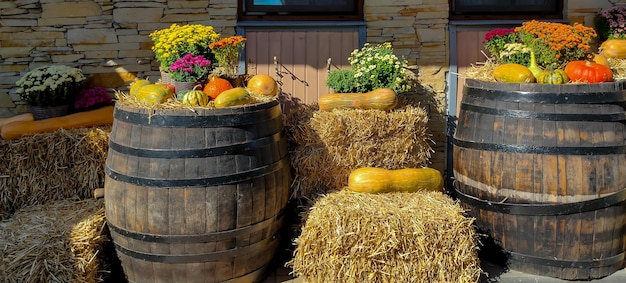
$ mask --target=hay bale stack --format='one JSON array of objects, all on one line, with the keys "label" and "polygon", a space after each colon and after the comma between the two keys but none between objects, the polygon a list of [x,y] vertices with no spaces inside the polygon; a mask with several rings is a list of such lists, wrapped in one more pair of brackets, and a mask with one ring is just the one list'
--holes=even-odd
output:
[{"label": "hay bale stack", "polygon": [[0,282],[70,282],[81,283],[102,282],[111,276],[111,267],[113,260],[106,257],[115,251],[106,252],[105,246],[109,245],[109,250],[114,249],[110,245],[110,239],[105,232],[104,200],[64,200],[49,202],[47,204],[25,207],[17,211],[12,218],[0,221],[0,241],[2,245],[0,249]]},{"label": "hay bale stack", "polygon": [[3,163],[0,167],[0,220],[8,218],[13,212],[22,207],[44,203],[51,200],[57,200],[77,198],[84,199],[92,197],[93,189],[104,186],[104,166],[108,150],[108,143],[111,126],[65,130],[26,136],[16,140],[0,140],[0,159]]},{"label": "hay bale stack", "polygon": [[300,235],[295,241],[297,246],[294,253],[294,258],[288,263],[293,269],[294,274],[308,283],[323,282],[478,282],[481,271],[477,254],[477,235],[472,227],[473,219],[464,217],[462,208],[446,195],[436,192],[365,194],[343,190],[338,192],[330,193],[321,198],[313,205]]},{"label": "hay bale stack", "polygon": [[427,126],[428,118],[425,110],[407,99],[400,99],[400,105],[392,111],[339,109],[328,111],[319,111],[317,105],[307,105],[293,111],[286,117],[286,128],[291,146],[290,157],[295,179],[292,184],[293,198],[306,198],[313,199],[322,194],[334,191],[347,185],[349,173],[356,168],[369,166],[390,169],[427,166],[432,152],[430,135]]}]

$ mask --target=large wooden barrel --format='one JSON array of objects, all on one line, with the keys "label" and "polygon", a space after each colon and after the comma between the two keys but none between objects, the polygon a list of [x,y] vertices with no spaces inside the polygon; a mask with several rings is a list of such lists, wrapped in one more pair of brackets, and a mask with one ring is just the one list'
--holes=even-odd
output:
[{"label": "large wooden barrel", "polygon": [[115,109],[108,156],[106,161],[105,200],[107,223],[121,263],[129,282],[256,282],[263,280],[279,245],[283,214],[289,197],[290,169],[280,107],[277,101],[222,109],[173,109],[151,110],[118,104]]},{"label": "large wooden barrel", "polygon": [[510,268],[528,273],[571,280],[582,280],[605,277],[624,267],[626,199],[626,140],[625,82],[593,84],[546,85],[538,84],[506,84],[466,79],[457,127],[453,140],[453,161],[456,195],[471,216],[476,218],[477,227],[489,234],[509,255],[508,262]]}]

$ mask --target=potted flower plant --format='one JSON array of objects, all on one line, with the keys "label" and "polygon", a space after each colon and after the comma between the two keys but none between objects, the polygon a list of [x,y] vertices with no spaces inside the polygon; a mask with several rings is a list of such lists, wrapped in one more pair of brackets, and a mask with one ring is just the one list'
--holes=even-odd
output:
[{"label": "potted flower plant", "polygon": [[380,88],[388,88],[392,89],[398,93],[402,93],[411,89],[411,73],[407,68],[407,64],[406,60],[401,60],[393,54],[392,46],[390,42],[386,42],[381,44],[375,44],[365,43],[361,49],[355,49],[348,59],[351,69],[338,69],[329,72],[326,85],[335,91],[341,93],[354,92],[359,93],[363,93]]},{"label": "potted flower plant", "polygon": [[195,56],[189,53],[174,62],[169,68],[169,74],[174,81],[174,85],[177,92],[180,92],[191,89],[196,85],[201,84],[207,80],[208,75],[212,69],[211,61],[207,59],[202,55]]},{"label": "potted flower plant", "polygon": [[561,68],[571,61],[584,59],[591,51],[591,45],[597,34],[593,28],[586,27],[578,23],[572,25],[550,22],[544,22],[533,20],[522,23],[522,25],[511,29],[495,29],[489,32],[485,35],[484,46],[490,53],[495,62],[500,64],[509,63],[515,63],[527,66],[531,61],[531,55],[536,55],[536,62],[539,67],[545,68],[550,67]]},{"label": "potted flower plant", "polygon": [[82,87],[86,79],[80,69],[62,65],[52,65],[39,67],[28,72],[16,82],[17,88],[16,92],[19,96],[29,107],[29,109],[38,120],[68,114],[76,96]]},{"label": "potted flower plant", "polygon": [[168,28],[159,30],[152,32],[149,36],[154,44],[152,48],[156,58],[160,65],[164,83],[171,83],[168,79],[167,74],[170,70],[170,66],[187,54],[195,56],[201,56],[210,61],[215,58],[208,45],[218,40],[220,35],[214,31],[213,27],[204,25],[197,24],[181,25],[173,24]]},{"label": "potted flower plant", "polygon": [[245,45],[246,38],[239,36],[229,36],[231,37],[224,38],[210,44],[209,47],[214,54],[217,60],[219,68],[218,73],[222,73],[226,78],[234,78],[238,76],[239,56],[240,52],[244,49]]},{"label": "potted flower plant", "polygon": [[613,6],[613,7],[601,10],[596,15],[594,19],[596,30],[598,33],[599,40],[604,41],[610,39],[626,39],[626,7],[622,6]]}]

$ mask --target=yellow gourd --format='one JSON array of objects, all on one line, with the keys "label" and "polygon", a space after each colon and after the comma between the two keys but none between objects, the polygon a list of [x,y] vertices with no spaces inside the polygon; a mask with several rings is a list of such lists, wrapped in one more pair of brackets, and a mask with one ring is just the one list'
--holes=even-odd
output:
[{"label": "yellow gourd", "polygon": [[537,65],[535,54],[532,50],[530,53],[530,62],[527,68],[532,72],[532,73],[536,80],[543,71],[543,69]]},{"label": "yellow gourd", "polygon": [[441,191],[443,187],[443,179],[442,175],[438,170],[431,168],[410,168],[391,170],[381,168],[369,167],[363,167],[354,170],[350,173],[348,183],[348,190],[357,192],[368,193],[403,192],[413,192],[421,190],[434,191]]},{"label": "yellow gourd", "polygon": [[52,132],[61,129],[71,129],[76,128],[109,125],[113,123],[114,117],[113,119],[114,106],[105,106],[100,108],[88,111],[80,112],[63,116],[40,120],[30,121],[19,121],[10,123],[2,127],[0,131],[0,136],[4,139],[9,140],[18,139],[26,134],[31,134],[48,132]]},{"label": "yellow gourd", "polygon": [[496,81],[506,83],[533,83],[536,81],[535,77],[531,71],[527,67],[520,64],[510,63],[508,64],[503,64],[496,67],[493,72],[493,75]]},{"label": "yellow gourd", "polygon": [[392,89],[384,88],[379,88],[366,93],[345,93],[327,94],[320,97],[318,101],[319,110],[324,111],[328,111],[341,108],[348,109],[376,109],[386,111],[393,109],[397,104],[398,101],[396,93]]},{"label": "yellow gourd", "polygon": [[221,92],[214,100],[214,104],[216,108],[222,108],[240,105],[248,104],[252,102],[253,100],[249,93],[245,88],[241,87],[237,87]]}]

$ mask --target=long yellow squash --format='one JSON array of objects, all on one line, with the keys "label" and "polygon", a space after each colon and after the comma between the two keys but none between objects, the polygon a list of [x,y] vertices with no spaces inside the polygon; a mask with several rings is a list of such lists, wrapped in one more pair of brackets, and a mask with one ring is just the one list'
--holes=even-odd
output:
[{"label": "long yellow squash", "polygon": [[0,118],[0,129],[5,125],[13,122],[20,121],[33,121],[34,119],[34,117],[32,113],[21,113],[23,114],[18,114],[13,116],[4,118]]},{"label": "long yellow squash", "polygon": [[18,121],[7,124],[1,128],[0,135],[3,139],[8,140],[18,139],[24,135],[37,133],[52,132],[61,129],[69,129],[85,127],[109,125],[113,123],[113,116],[114,106],[107,106],[88,111],[80,112],[59,117],[33,121]]},{"label": "long yellow squash", "polygon": [[368,167],[364,167],[353,170],[349,176],[348,189],[352,191],[366,193],[405,192],[413,192],[421,190],[436,191],[441,191],[443,187],[443,178],[441,173],[436,169],[424,167],[425,168],[409,168],[393,170],[389,170],[380,168]]}]

